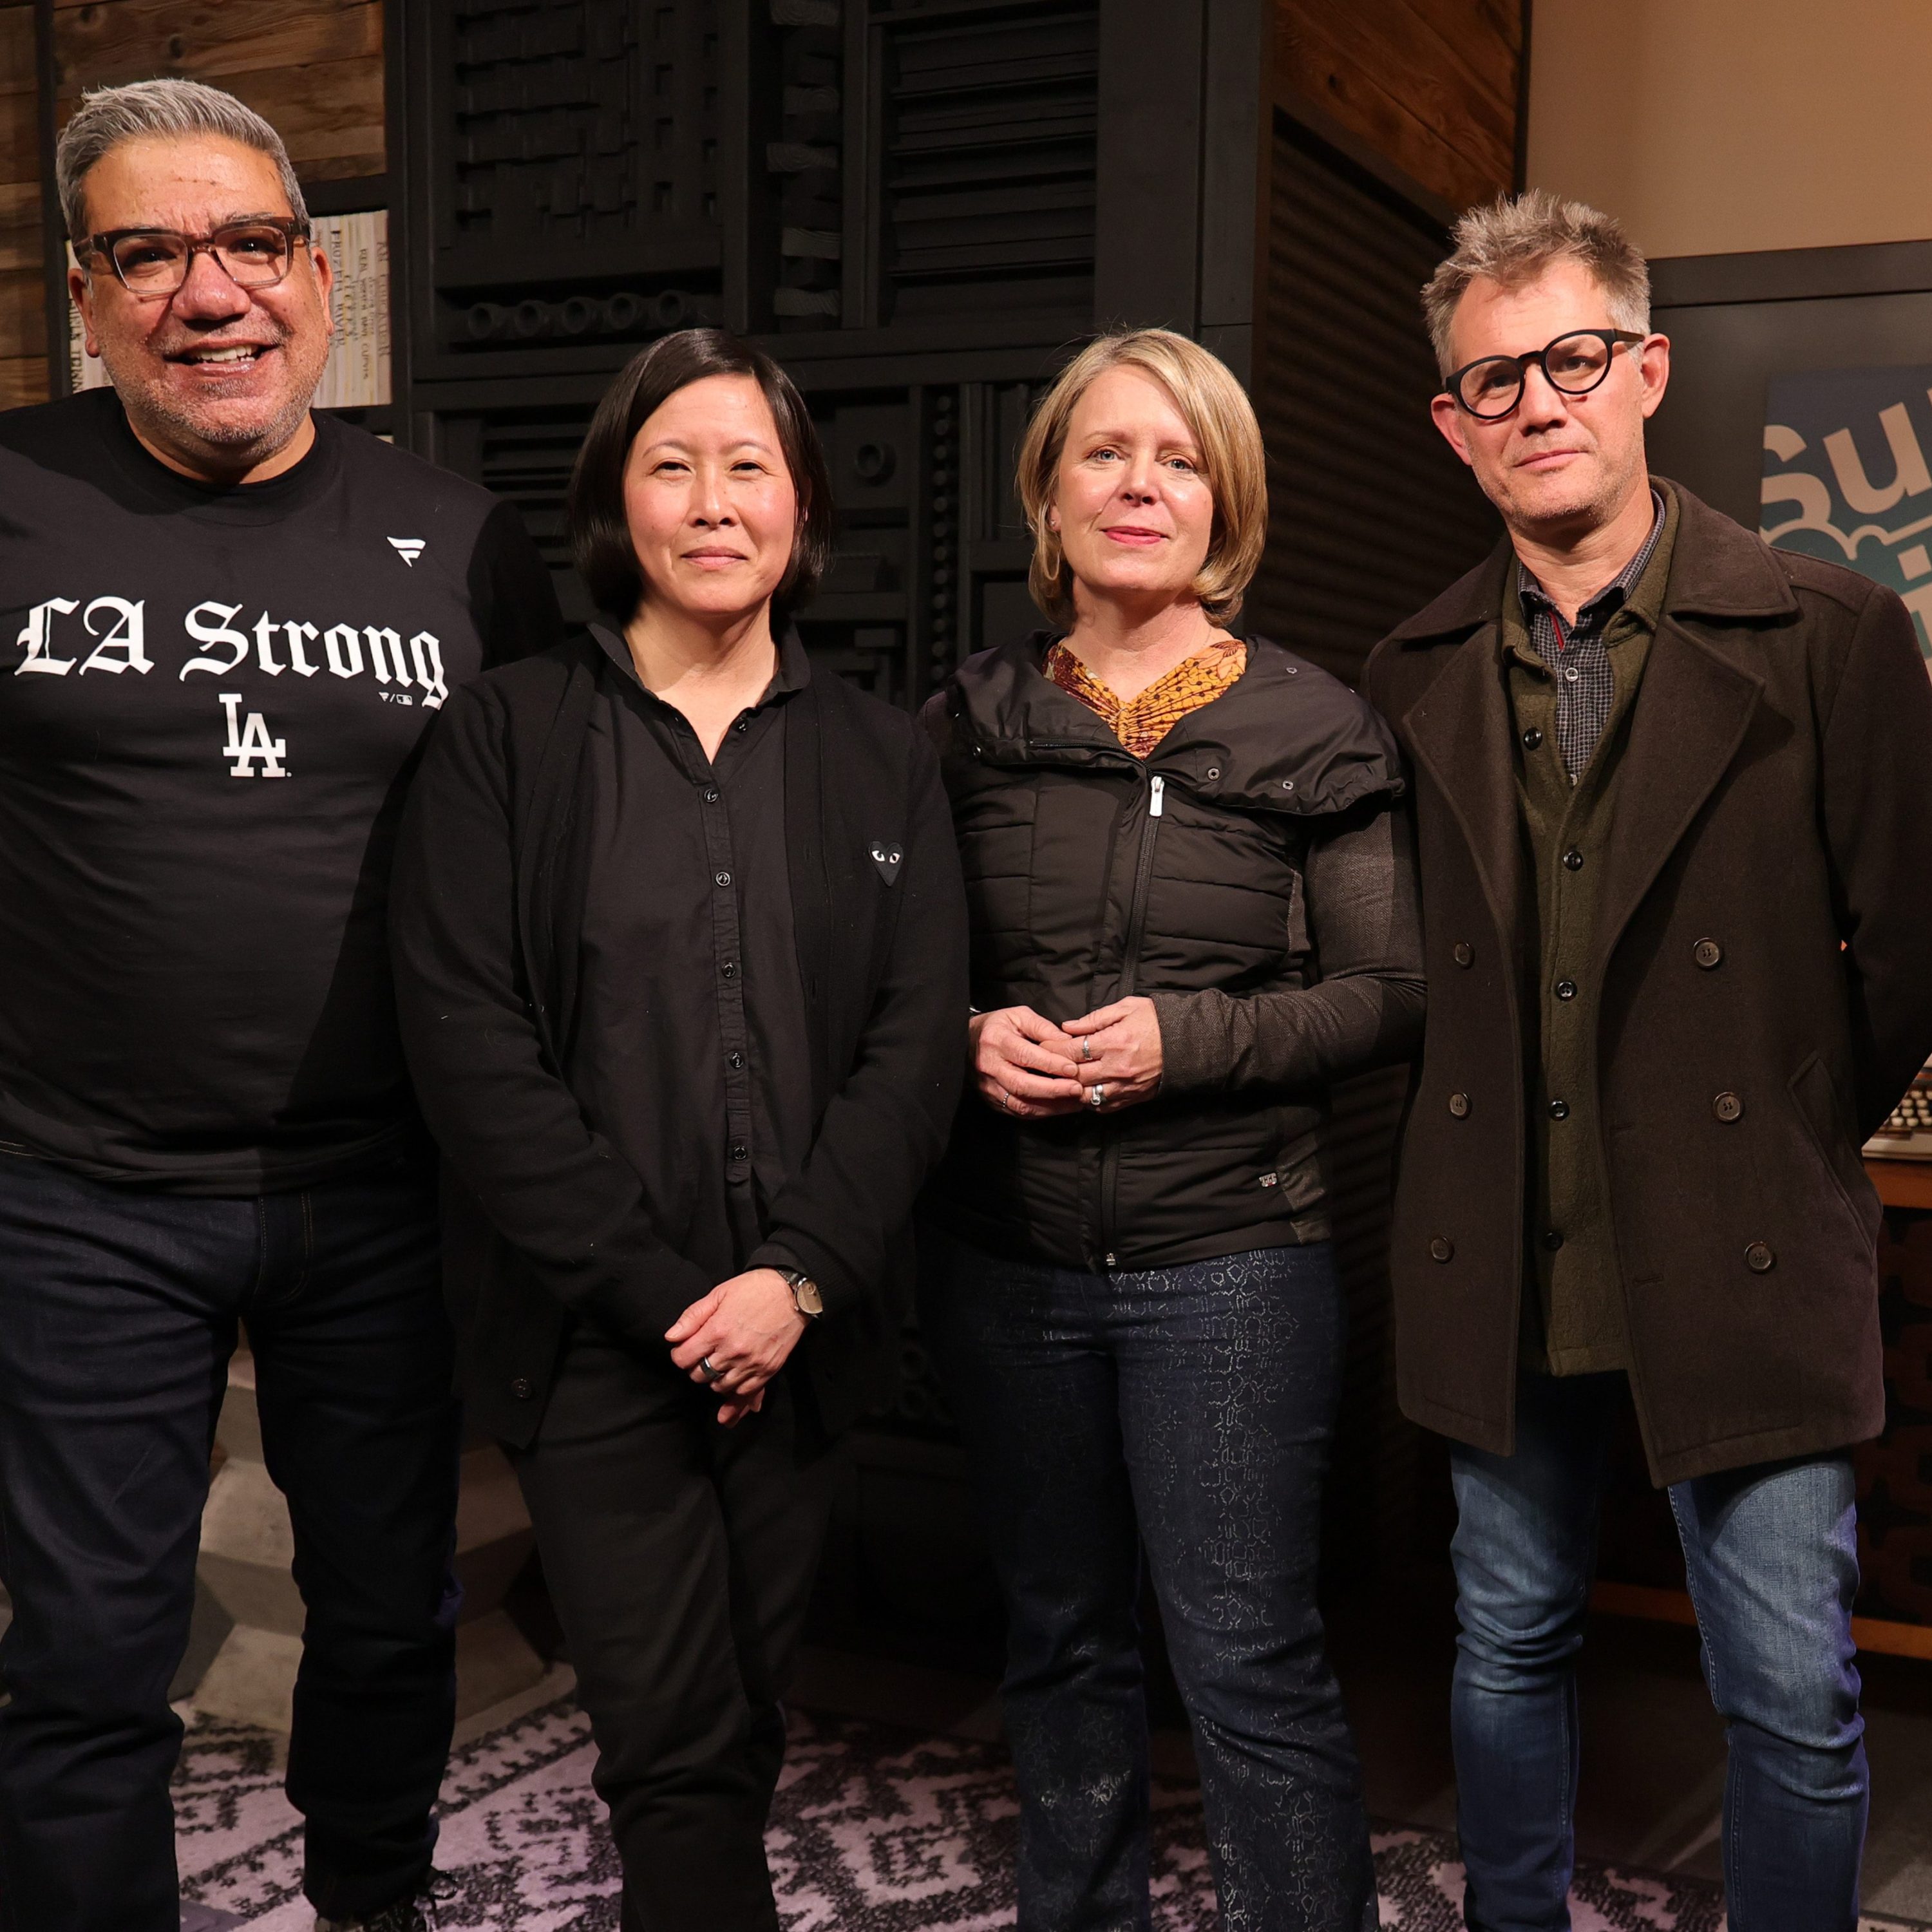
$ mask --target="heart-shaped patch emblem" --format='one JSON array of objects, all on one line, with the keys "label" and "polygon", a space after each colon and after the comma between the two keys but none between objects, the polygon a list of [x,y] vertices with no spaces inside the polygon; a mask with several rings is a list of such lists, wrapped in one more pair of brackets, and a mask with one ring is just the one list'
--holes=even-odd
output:
[{"label": "heart-shaped patch emblem", "polygon": [[890,884],[895,881],[902,860],[902,849],[898,844],[875,840],[869,846],[871,856],[886,882]]}]

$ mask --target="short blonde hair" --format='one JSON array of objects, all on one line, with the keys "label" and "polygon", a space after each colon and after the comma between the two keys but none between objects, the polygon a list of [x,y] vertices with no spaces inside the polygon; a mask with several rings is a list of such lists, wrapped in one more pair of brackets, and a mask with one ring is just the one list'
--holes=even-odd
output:
[{"label": "short blonde hair", "polygon": [[1064,622],[1072,615],[1072,598],[1060,541],[1047,520],[1070,416],[1085,390],[1101,375],[1114,368],[1135,368],[1159,382],[1172,398],[1196,440],[1216,512],[1214,535],[1192,589],[1208,616],[1219,623],[1236,616],[1265,548],[1268,505],[1264,451],[1254,410],[1238,380],[1217,357],[1189,338],[1167,329],[1146,328],[1106,334],[1091,342],[1070,362],[1036,407],[1022,440],[1017,458],[1016,488],[1034,543],[1028,586],[1035,603],[1053,620]]},{"label": "short blonde hair", "polygon": [[1642,335],[1650,333],[1650,287],[1647,263],[1616,219],[1580,201],[1564,200],[1540,188],[1466,212],[1453,230],[1454,253],[1440,264],[1421,293],[1424,315],[1442,375],[1452,373],[1450,332],[1456,308],[1472,280],[1482,278],[1510,292],[1533,283],[1556,260],[1573,260],[1589,272],[1604,294],[1607,312],[1616,326]]}]

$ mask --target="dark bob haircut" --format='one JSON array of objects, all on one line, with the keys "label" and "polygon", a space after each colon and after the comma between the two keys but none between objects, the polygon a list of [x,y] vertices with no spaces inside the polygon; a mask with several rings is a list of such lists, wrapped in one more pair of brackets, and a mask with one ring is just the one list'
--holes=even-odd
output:
[{"label": "dark bob haircut", "polygon": [[646,592],[626,514],[623,478],[629,451],[644,423],[673,394],[694,382],[720,375],[748,375],[756,380],[772,413],[783,456],[796,493],[799,516],[790,562],[772,597],[775,615],[788,614],[807,600],[832,559],[833,514],[830,479],[818,434],[794,384],[771,357],[723,330],[692,327],[665,336],[642,351],[626,365],[598,406],[574,467],[565,519],[574,562],[600,610],[622,623],[634,615]]}]

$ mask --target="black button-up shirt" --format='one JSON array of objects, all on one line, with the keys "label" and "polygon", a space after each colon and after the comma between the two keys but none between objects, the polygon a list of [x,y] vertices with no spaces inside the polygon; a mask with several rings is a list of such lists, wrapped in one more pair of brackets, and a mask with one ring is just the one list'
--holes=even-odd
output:
[{"label": "black button-up shirt", "polygon": [[809,680],[808,662],[794,633],[781,645],[778,672],[758,702],[732,723],[711,760],[684,715],[643,688],[622,638],[598,626],[593,631],[608,658],[590,729],[579,796],[586,894],[579,1010],[567,1052],[567,1076],[590,1121],[639,1175],[662,1237],[716,1279],[786,1258],[760,1249],[765,1210],[808,1153],[812,1128],[809,1045],[794,939],[784,818],[785,700]]}]

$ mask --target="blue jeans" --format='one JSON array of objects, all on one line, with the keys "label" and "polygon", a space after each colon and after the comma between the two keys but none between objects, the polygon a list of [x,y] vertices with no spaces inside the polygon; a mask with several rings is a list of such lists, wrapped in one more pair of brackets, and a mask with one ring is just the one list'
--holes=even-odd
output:
[{"label": "blue jeans", "polygon": [[1228,1932],[1363,1932],[1378,1919],[1359,1769],[1316,1604],[1321,1492],[1338,1396],[1344,1310],[1328,1246],[1262,1250],[1166,1270],[1099,1274],[996,1258],[928,1232],[920,1244],[921,1316],[965,1439],[1010,1615],[1004,1709],[1022,1799],[1018,1880],[1020,1932],[1143,1932],[1150,1923],[1147,1723],[1136,1607],[1144,1543],[1174,1671],[1194,1728],[1221,1919]]},{"label": "blue jeans", "polygon": [[0,1663],[0,1926],[9,1932],[178,1932],[180,1918],[169,1783],[182,1732],[166,1694],[187,1643],[211,1445],[239,1318],[248,1325],[266,1464],[289,1502],[307,1621],[286,1774],[290,1799],[306,1816],[306,1891],[330,1916],[360,1918],[413,1891],[430,1863],[435,1799],[454,1721],[454,1528],[458,1437],[434,1188],[421,1179],[373,1178],[256,1198],[188,1198],[109,1187],[20,1156],[0,1158],[0,1570],[14,1608]]},{"label": "blue jeans", "polygon": [[[1684,1554],[1712,1698],[1726,1724],[1730,1759],[1724,1813],[1724,1856],[1730,1932],[1855,1932],[1868,1786],[1850,1619],[1857,1582],[1853,1472],[1844,1454],[1749,1468],[1678,1483],[1668,1492]],[[1454,1444],[1451,1465],[1460,1518],[1453,1546],[1461,1628],[1451,1702],[1468,1924],[1480,1932],[1568,1932],[1579,1751],[1574,1670],[1592,1577],[1607,1438],[1621,1375],[1565,1378],[1526,1374],[1519,1382],[1516,1454],[1505,1458]]]}]

